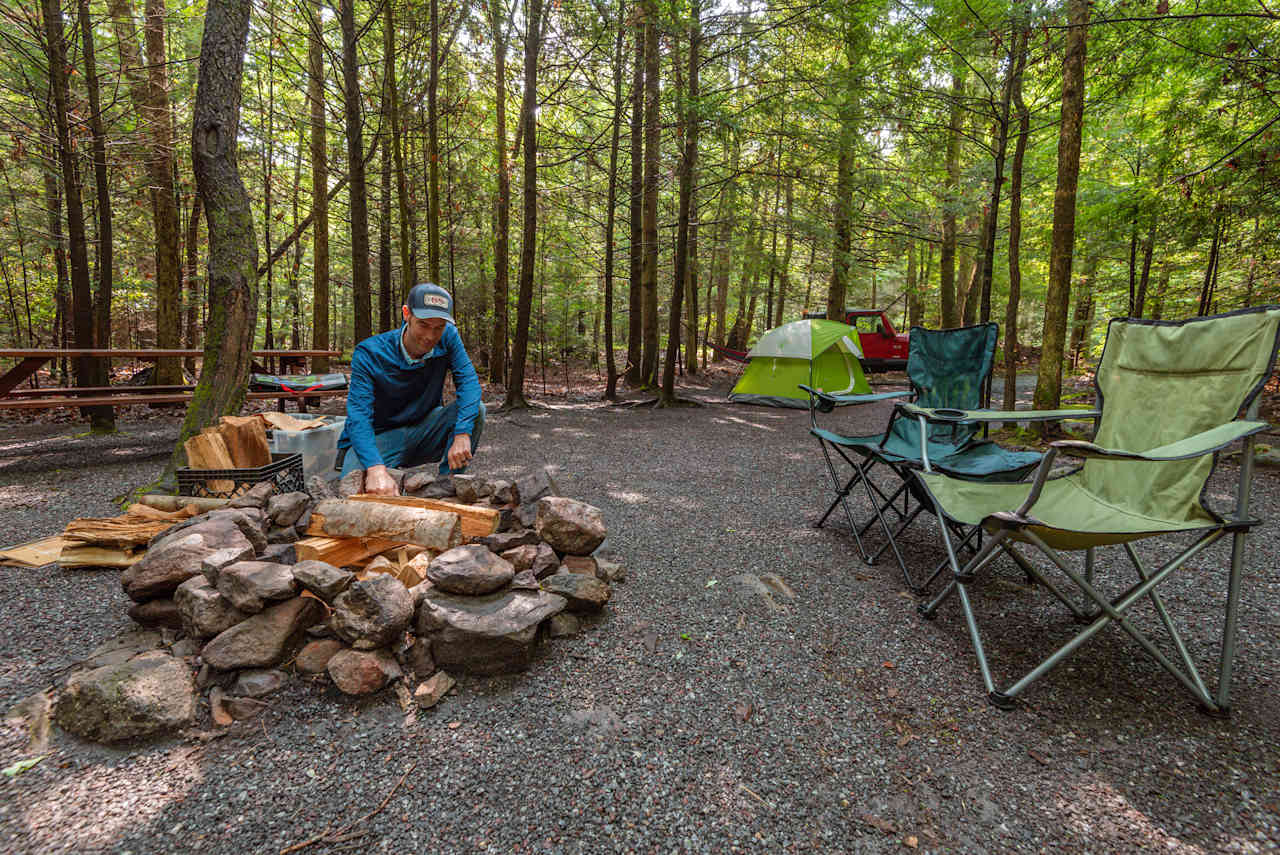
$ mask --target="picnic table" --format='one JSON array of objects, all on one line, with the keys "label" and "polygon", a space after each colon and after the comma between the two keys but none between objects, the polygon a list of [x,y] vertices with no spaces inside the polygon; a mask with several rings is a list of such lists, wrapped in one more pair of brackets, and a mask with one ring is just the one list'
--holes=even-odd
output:
[{"label": "picnic table", "polygon": [[[0,359],[17,360],[16,364],[0,376],[0,409],[42,409],[104,405],[182,403],[191,400],[194,385],[178,385],[71,387],[48,387],[40,389],[17,389],[21,383],[34,375],[47,363],[55,359],[114,358],[154,361],[164,357],[202,357],[204,351],[193,349],[50,349],[0,349]],[[249,391],[246,397],[251,400],[278,399],[282,412],[287,399],[297,400],[300,411],[305,411],[308,400],[344,394],[346,390],[314,390],[298,391],[281,389],[270,391]],[[339,357],[342,351],[326,350],[254,350],[254,359],[278,359],[282,365],[301,366],[309,359],[321,357]]]}]

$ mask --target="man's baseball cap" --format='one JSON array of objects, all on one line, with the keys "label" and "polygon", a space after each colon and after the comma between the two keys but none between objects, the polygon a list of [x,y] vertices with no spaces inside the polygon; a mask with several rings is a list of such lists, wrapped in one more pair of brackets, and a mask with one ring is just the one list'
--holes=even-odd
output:
[{"label": "man's baseball cap", "polygon": [[414,317],[421,319],[442,318],[449,323],[456,323],[452,315],[453,299],[445,289],[433,283],[422,283],[414,286],[410,291],[406,303]]}]

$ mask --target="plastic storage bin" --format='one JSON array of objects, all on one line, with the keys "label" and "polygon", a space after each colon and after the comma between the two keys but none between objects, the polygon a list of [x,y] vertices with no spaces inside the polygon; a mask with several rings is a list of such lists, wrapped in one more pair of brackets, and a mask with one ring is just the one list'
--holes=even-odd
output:
[{"label": "plastic storage bin", "polygon": [[[332,479],[337,477],[334,467],[337,455],[337,443],[345,424],[345,417],[328,415],[323,425],[303,431],[293,431],[274,429],[267,436],[272,453],[298,453],[302,455],[305,477],[318,476],[325,479]],[[320,417],[316,414],[299,414],[290,414],[300,420],[313,420]]]}]

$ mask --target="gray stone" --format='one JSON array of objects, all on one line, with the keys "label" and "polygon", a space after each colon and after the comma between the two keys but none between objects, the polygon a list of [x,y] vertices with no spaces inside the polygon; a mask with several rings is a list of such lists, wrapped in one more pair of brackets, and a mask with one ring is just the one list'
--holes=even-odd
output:
[{"label": "gray stone", "polygon": [[337,687],[346,694],[360,696],[378,691],[402,675],[400,668],[394,657],[385,650],[361,650],[343,649],[329,659],[326,669]]},{"label": "gray stone", "polygon": [[[355,469],[345,475],[336,482],[335,489],[338,498],[344,498],[363,493],[365,469]],[[348,454],[354,454],[352,450],[348,449]]]},{"label": "gray stone", "polygon": [[404,470],[392,467],[388,467],[386,471],[394,482],[398,493],[402,493],[405,474]]},{"label": "gray stone", "polygon": [[544,578],[557,572],[560,566],[560,560],[550,546],[539,541],[535,544],[528,544],[503,552],[502,557],[511,562],[516,571],[532,570],[536,578]]},{"label": "gray stone", "polygon": [[776,601],[774,594],[774,590],[753,574],[741,574],[731,577],[729,581],[757,595],[768,611],[784,611],[786,607]]},{"label": "gray stone", "polygon": [[611,594],[609,586],[595,577],[574,573],[557,573],[542,580],[542,586],[544,590],[563,597],[567,600],[567,610],[577,613],[590,613],[599,612],[608,601]]},{"label": "gray stone", "polygon": [[540,583],[531,568],[518,572],[509,584],[512,589],[537,591],[540,590]]},{"label": "gray stone", "polygon": [[136,602],[170,596],[182,582],[200,573],[203,559],[217,551],[228,548],[238,549],[253,548],[250,541],[233,522],[224,519],[207,521],[199,526],[185,529],[180,535],[166,539],[148,549],[144,557],[123,571],[121,580],[125,593]]},{"label": "gray stone", "polygon": [[217,589],[234,607],[247,614],[257,614],[271,601],[290,599],[299,592],[292,568],[287,565],[256,561],[247,561],[224,567],[219,575]]},{"label": "gray stone", "polygon": [[161,598],[139,603],[132,604],[127,611],[128,616],[137,623],[145,627],[181,629],[182,625],[181,615],[174,601],[169,598]]},{"label": "gray stone", "polygon": [[444,475],[413,494],[421,498],[448,499],[456,498],[456,491],[451,475]]},{"label": "gray stone", "polygon": [[297,562],[296,547],[291,543],[273,543],[267,547],[259,558],[261,561],[279,564],[292,565]]},{"label": "gray stone", "polygon": [[198,655],[202,643],[197,639],[190,637],[186,637],[172,644],[169,651],[175,658],[184,659]]},{"label": "gray stone", "polygon": [[331,625],[338,636],[355,648],[362,650],[370,650],[391,645],[404,632],[412,619],[414,611],[414,598],[400,581],[387,574],[379,573],[362,580],[357,580],[334,599]]},{"label": "gray stone", "polygon": [[593,576],[598,576],[598,567],[596,559],[590,556],[566,555],[562,565],[567,572]]},{"label": "gray stone", "polygon": [[224,698],[224,707],[234,720],[242,720],[254,718],[269,706],[265,701],[249,697],[232,697]]},{"label": "gray stone", "polygon": [[194,638],[203,639],[215,636],[246,619],[248,615],[234,607],[229,600],[212,586],[204,576],[195,576],[182,584],[175,593],[174,599],[180,614],[184,632]]},{"label": "gray stone", "polygon": [[332,482],[320,476],[313,475],[307,478],[305,482],[306,491],[314,502],[318,502],[324,499],[331,498],[338,498],[337,494],[332,487]]},{"label": "gray stone", "polygon": [[402,490],[405,494],[416,495],[422,490],[436,482],[438,474],[437,464],[428,464],[420,467],[415,467],[405,471]]},{"label": "gray stone", "polygon": [[172,527],[151,541],[149,548],[154,548],[165,540],[195,527],[203,527],[212,523],[231,523],[238,527],[244,536],[254,545],[255,554],[261,553],[266,546],[266,536],[267,520],[264,512],[260,509],[251,507],[234,509],[227,507],[214,510],[187,520]]},{"label": "gray stone", "polygon": [[607,532],[602,513],[598,508],[576,500],[559,497],[545,497],[538,500],[537,509],[536,529],[540,538],[549,544],[559,553],[574,555],[590,555],[605,539]]},{"label": "gray stone", "polygon": [[310,494],[300,491],[274,495],[269,500],[266,507],[266,514],[276,526],[293,526],[306,508],[310,502]]},{"label": "gray stone", "polygon": [[626,570],[621,564],[616,561],[596,556],[596,576],[606,583],[625,582],[626,578]]},{"label": "gray stone", "polygon": [[281,662],[305,629],[323,616],[324,607],[317,599],[298,597],[269,608],[229,628],[210,641],[202,651],[202,658],[213,667],[222,670],[274,666]]},{"label": "gray stone", "polygon": [[241,561],[252,560],[256,554],[251,544],[247,543],[242,547],[232,547],[218,550],[203,558],[200,567],[202,573],[211,584],[216,586],[219,572],[222,568]]},{"label": "gray stone", "polygon": [[551,638],[571,637],[577,635],[581,629],[581,621],[576,615],[565,612],[551,617],[548,623],[548,633]]},{"label": "gray stone", "polygon": [[467,544],[443,552],[430,562],[427,568],[427,578],[436,587],[445,592],[472,596],[489,594],[509,584],[515,574],[512,564],[480,544]]},{"label": "gray stone", "polygon": [[530,663],[540,622],[565,609],[566,599],[547,592],[510,591],[479,597],[457,596],[429,588],[421,592],[416,625],[418,636],[429,639],[436,665],[450,670],[478,674],[510,673],[526,669]]},{"label": "gray stone", "polygon": [[160,648],[164,644],[163,635],[159,631],[144,629],[128,629],[94,648],[78,665],[81,669],[93,669],[108,665],[120,664],[142,653]]},{"label": "gray stone", "polygon": [[315,505],[309,504],[304,510],[294,525],[294,528],[300,538],[307,536],[307,531],[310,525],[311,520]]},{"label": "gray stone", "polygon": [[514,522],[525,528],[532,528],[536,525],[537,515],[537,502],[532,502],[523,504],[516,508],[513,515]]},{"label": "gray stone", "polygon": [[325,562],[316,560],[308,560],[295,563],[292,568],[295,579],[305,588],[318,596],[327,603],[332,603],[333,599],[348,587],[355,577],[353,573],[343,570]]},{"label": "gray stone", "polygon": [[523,505],[534,505],[537,500],[547,496],[559,496],[560,492],[549,470],[542,468],[517,479],[515,485],[518,495],[518,501]]},{"label": "gray stone", "polygon": [[234,682],[229,689],[230,694],[237,697],[260,698],[276,691],[283,686],[287,679],[287,675],[282,671],[275,669],[247,669],[239,672]]},{"label": "gray stone", "polygon": [[296,543],[299,539],[299,535],[294,525],[272,527],[267,534],[267,541],[269,545],[291,544]]},{"label": "gray stone", "polygon": [[248,508],[255,508],[260,509],[265,508],[269,499],[275,494],[275,486],[273,481],[268,480],[255,484],[240,496],[234,498],[228,503],[227,507],[235,509]]},{"label": "gray stone", "polygon": [[300,673],[310,675],[318,674],[325,671],[330,658],[339,651],[344,649],[344,645],[336,639],[319,639],[307,643],[298,654],[294,661],[294,665]]},{"label": "gray stone", "polygon": [[196,692],[190,668],[183,662],[161,651],[149,651],[120,664],[105,666],[71,676],[57,703],[56,720],[63,729],[95,741],[117,742],[150,737],[175,731],[190,724],[196,715]]},{"label": "gray stone", "polygon": [[513,482],[504,480],[496,480],[491,483],[492,491],[492,495],[490,500],[492,504],[501,506],[517,504],[520,502],[518,490]]},{"label": "gray stone", "polygon": [[484,478],[474,475],[459,475],[452,476],[453,484],[458,500],[465,503],[475,503],[492,494],[492,485]]},{"label": "gray stone", "polygon": [[413,674],[420,678],[426,677],[435,672],[436,668],[429,641],[425,639],[414,637],[411,643],[404,646],[402,650],[397,650],[397,658],[405,672]]},{"label": "gray stone", "polygon": [[476,542],[483,545],[495,553],[502,554],[517,547],[527,545],[536,545],[540,540],[535,531],[527,529],[517,531],[501,532],[492,534],[479,538]]},{"label": "gray stone", "polygon": [[413,700],[419,709],[428,709],[436,705],[451,690],[456,686],[456,680],[444,671],[437,671],[434,675],[419,685],[413,693]]}]

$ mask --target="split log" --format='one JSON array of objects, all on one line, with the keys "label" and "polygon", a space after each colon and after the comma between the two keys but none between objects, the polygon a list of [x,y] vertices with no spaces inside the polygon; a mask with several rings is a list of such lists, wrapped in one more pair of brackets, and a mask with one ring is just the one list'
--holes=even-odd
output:
[{"label": "split log", "polygon": [[374,502],[392,505],[455,513],[462,519],[462,534],[464,538],[482,537],[496,532],[499,526],[501,514],[499,509],[433,499],[408,496],[382,496],[363,494],[350,496],[348,501]]},{"label": "split log", "polygon": [[84,546],[68,545],[63,548],[57,559],[59,565],[64,568],[95,567],[127,568],[141,559],[145,554],[145,549],[136,552],[124,549],[93,546]]},{"label": "split log", "polygon": [[[235,467],[221,435],[216,428],[205,428],[198,434],[191,437],[184,442],[184,448],[188,461],[189,468],[198,470],[205,469],[234,469]],[[234,482],[226,480],[211,480],[206,483],[206,488],[212,493],[227,493],[235,488]]]},{"label": "split log", "polygon": [[0,566],[15,566],[33,568],[44,566],[56,562],[66,544],[61,535],[57,535],[6,548],[0,552]]},{"label": "split log", "polygon": [[258,415],[251,416],[222,416],[217,432],[221,435],[233,463],[233,468],[256,468],[268,465],[271,461],[271,454],[266,436],[265,423]]},{"label": "split log", "polygon": [[340,537],[373,537],[400,543],[409,543],[440,551],[446,550],[461,543],[463,533],[458,513],[385,503],[328,499],[319,503],[313,512],[307,533]]},{"label": "split log", "polygon": [[125,515],[113,518],[79,518],[71,521],[64,530],[63,537],[70,546],[88,545],[109,548],[130,548],[144,545],[157,535],[179,522],[197,514],[196,508],[189,506],[173,512],[162,511],[135,503]]},{"label": "split log", "polygon": [[153,508],[163,511],[172,511],[189,506],[194,506],[198,514],[224,507],[232,500],[219,498],[174,496],[161,494],[146,494],[139,498],[138,503]]},{"label": "split log", "polygon": [[337,567],[348,567],[366,560],[376,555],[398,546],[397,542],[376,538],[355,538],[316,536],[310,536],[299,540],[294,544],[295,552],[299,561],[314,560],[323,561]]},{"label": "split log", "polygon": [[327,423],[328,417],[322,415],[310,420],[302,420],[286,413],[268,411],[258,415],[275,429],[290,431],[303,431],[320,427]]}]

